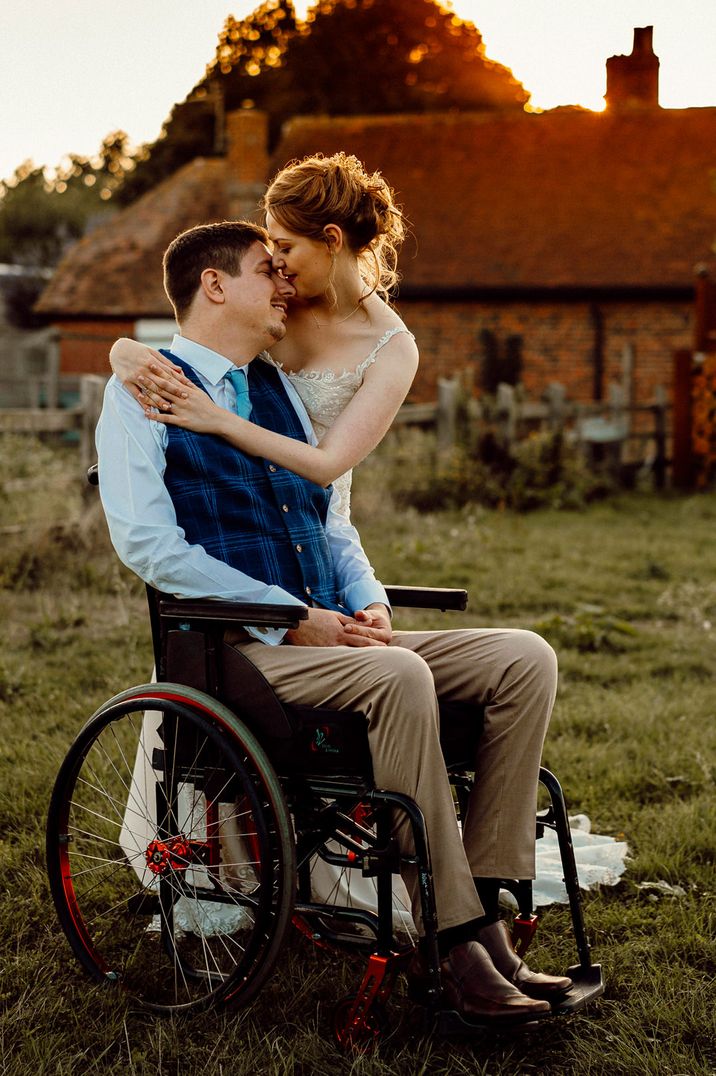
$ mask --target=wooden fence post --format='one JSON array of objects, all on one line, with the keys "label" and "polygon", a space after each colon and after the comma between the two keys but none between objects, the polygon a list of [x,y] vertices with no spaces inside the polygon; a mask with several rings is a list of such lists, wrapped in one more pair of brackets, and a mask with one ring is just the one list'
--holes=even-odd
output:
[{"label": "wooden fence post", "polygon": [[46,376],[46,399],[45,406],[49,409],[57,409],[59,405],[60,345],[60,333],[55,327],[49,331],[46,348],[47,361]]},{"label": "wooden fence post", "polygon": [[688,489],[692,487],[694,479],[694,462],[691,441],[692,432],[691,409],[691,398],[693,353],[687,349],[674,352],[673,412],[672,417],[672,484],[679,489]]},{"label": "wooden fence post", "polygon": [[90,374],[81,376],[80,383],[80,399],[81,417],[80,440],[80,462],[84,472],[96,460],[96,453],[94,441],[94,433],[102,407],[104,391],[107,379],[99,375]]},{"label": "wooden fence post", "polygon": [[566,389],[563,384],[556,382],[551,382],[547,386],[543,395],[547,410],[547,421],[550,432],[555,434],[560,432],[564,429],[566,406]]},{"label": "wooden fence post", "polygon": [[666,469],[667,463],[666,446],[667,430],[666,417],[667,401],[666,392],[663,386],[656,386],[654,394],[654,401],[653,405],[655,453],[653,465],[654,489],[664,490],[666,482]]},{"label": "wooden fence post", "polygon": [[500,439],[502,443],[509,447],[515,439],[517,430],[518,409],[514,386],[502,382],[498,384],[496,398],[496,416]]},{"label": "wooden fence post", "polygon": [[436,418],[438,451],[445,451],[453,448],[456,441],[458,404],[460,392],[460,380],[454,379],[439,378],[437,383],[438,403]]}]

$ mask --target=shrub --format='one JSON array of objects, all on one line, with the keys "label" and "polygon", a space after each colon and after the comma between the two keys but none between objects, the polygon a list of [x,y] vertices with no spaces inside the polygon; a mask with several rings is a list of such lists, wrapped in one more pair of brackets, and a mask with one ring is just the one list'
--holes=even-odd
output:
[{"label": "shrub", "polygon": [[578,447],[569,442],[561,433],[537,432],[506,448],[490,429],[473,436],[464,436],[451,450],[439,451],[433,434],[415,430],[397,431],[389,438],[375,458],[367,461],[359,475],[357,486],[362,493],[364,475],[391,495],[396,507],[412,506],[421,512],[459,507],[467,503],[477,503],[489,507],[503,507],[523,511],[545,506],[562,509],[577,509],[613,491],[613,484],[607,475],[590,471]]}]

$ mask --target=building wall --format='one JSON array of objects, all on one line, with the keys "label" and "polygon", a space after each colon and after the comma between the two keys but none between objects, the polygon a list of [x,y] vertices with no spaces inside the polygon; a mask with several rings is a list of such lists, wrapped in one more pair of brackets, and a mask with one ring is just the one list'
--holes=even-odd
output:
[{"label": "building wall", "polygon": [[60,374],[81,374],[92,373],[108,376],[109,372],[108,354],[112,344],[119,336],[133,336],[134,320],[118,319],[109,320],[57,321],[55,325],[60,334]]},{"label": "building wall", "polygon": [[[437,379],[469,371],[478,385],[483,354],[482,330],[492,331],[502,348],[510,335],[522,336],[523,380],[529,396],[538,397],[551,381],[564,384],[569,398],[587,402],[593,398],[593,362],[596,318],[593,308],[586,302],[555,303],[499,302],[433,302],[401,300],[397,308],[409,327],[415,334],[422,361],[410,398],[418,403],[435,399]],[[671,390],[673,350],[691,346],[693,330],[693,309],[690,303],[609,302],[597,303],[602,323],[605,392],[607,383],[621,376],[624,346],[630,343],[634,348],[632,396],[635,403],[650,403],[657,385]]]},{"label": "building wall", "polygon": [[[589,303],[519,303],[431,302],[402,300],[398,311],[415,334],[421,357],[420,368],[409,399],[422,403],[436,399],[438,378],[468,373],[478,385],[484,348],[481,331],[491,330],[502,347],[510,335],[522,336],[523,379],[528,395],[537,399],[551,381],[563,383],[571,400],[590,401],[593,393],[593,358],[595,342],[595,315]],[[602,321],[605,394],[608,381],[621,379],[624,346],[634,346],[632,397],[634,403],[649,404],[658,385],[671,391],[673,351],[692,346],[693,310],[690,304],[603,302],[598,305]],[[144,337],[135,321],[117,319],[109,321],[59,322],[61,373],[108,373],[108,350],[120,335]],[[157,322],[170,339],[171,322]]]}]

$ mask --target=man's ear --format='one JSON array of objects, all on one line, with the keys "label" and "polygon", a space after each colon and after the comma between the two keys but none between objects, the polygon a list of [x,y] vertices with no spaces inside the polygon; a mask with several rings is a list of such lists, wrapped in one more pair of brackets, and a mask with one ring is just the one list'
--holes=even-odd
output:
[{"label": "man's ear", "polygon": [[338,225],[332,224],[327,224],[322,231],[326,242],[329,248],[334,254],[338,254],[344,245],[345,241],[342,229]]},{"label": "man's ear", "polygon": [[201,289],[208,300],[214,303],[221,304],[225,302],[225,296],[222,284],[222,276],[220,272],[212,268],[207,268],[201,272],[200,283]]}]

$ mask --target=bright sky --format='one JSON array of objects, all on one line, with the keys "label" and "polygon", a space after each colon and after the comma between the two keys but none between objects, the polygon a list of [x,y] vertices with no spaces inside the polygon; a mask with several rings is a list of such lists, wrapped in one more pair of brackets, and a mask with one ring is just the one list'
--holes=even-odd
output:
[{"label": "bright sky", "polygon": [[[109,130],[124,129],[136,143],[155,139],[174,102],[184,98],[213,56],[217,36],[228,13],[241,18],[259,5],[254,0],[5,0],[0,18],[0,177],[8,177],[21,162],[30,157],[38,164],[55,165],[68,152],[92,156]],[[654,48],[661,61],[660,100],[664,107],[716,106],[716,0],[453,0],[454,12],[473,21],[482,33],[489,56],[511,68],[532,94],[532,104],[543,108],[576,103],[595,109],[603,107],[606,57],[631,51],[634,26],[654,25]],[[295,0],[298,14],[305,14],[308,0]]]}]

